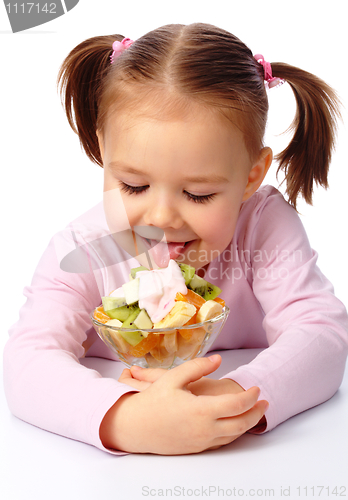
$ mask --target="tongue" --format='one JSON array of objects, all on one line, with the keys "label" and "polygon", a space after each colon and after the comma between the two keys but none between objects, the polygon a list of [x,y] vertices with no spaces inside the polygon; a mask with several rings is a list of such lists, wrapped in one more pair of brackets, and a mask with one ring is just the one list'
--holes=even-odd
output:
[{"label": "tongue", "polygon": [[180,254],[184,247],[185,243],[183,242],[174,242],[176,243],[171,242],[169,243],[161,242],[151,248],[150,252],[157,266],[163,268],[167,267],[170,259],[175,260]]}]

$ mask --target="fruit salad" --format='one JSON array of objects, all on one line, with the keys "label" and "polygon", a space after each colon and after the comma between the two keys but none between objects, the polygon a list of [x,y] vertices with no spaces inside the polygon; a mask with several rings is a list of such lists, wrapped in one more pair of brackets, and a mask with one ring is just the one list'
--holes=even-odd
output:
[{"label": "fruit salad", "polygon": [[[218,326],[220,331],[228,313],[224,300],[218,297],[222,290],[197,275],[193,267],[185,264],[177,264],[174,260],[170,260],[167,268],[150,271],[142,266],[131,270],[128,282],[101,299],[103,304],[94,310],[92,317],[102,339],[113,348],[122,361],[128,365],[137,364],[141,366],[158,366],[171,367],[175,359],[184,360],[191,359],[202,353],[203,346],[210,346],[216,335],[208,345],[208,339]],[[223,320],[214,329],[215,318]],[[136,361],[140,358],[144,358],[144,364]]]}]

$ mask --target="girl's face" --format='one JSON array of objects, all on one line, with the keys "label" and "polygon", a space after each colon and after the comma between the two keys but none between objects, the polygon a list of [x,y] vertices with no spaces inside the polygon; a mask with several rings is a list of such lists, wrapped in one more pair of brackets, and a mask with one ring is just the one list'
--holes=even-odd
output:
[{"label": "girl's face", "polygon": [[[239,129],[230,122],[203,108],[196,107],[184,116],[168,120],[160,120],[149,117],[140,110],[139,112],[114,114],[109,117],[103,134],[99,138],[104,167],[104,191],[119,189],[130,226],[146,226],[150,229],[159,228],[167,241],[170,257],[199,269],[218,256],[229,244],[233,236],[241,205],[260,185],[270,163],[271,152],[263,150],[262,159],[252,164]],[[162,252],[158,251],[153,254],[157,265],[163,268]],[[152,246],[157,242],[151,241]]]}]

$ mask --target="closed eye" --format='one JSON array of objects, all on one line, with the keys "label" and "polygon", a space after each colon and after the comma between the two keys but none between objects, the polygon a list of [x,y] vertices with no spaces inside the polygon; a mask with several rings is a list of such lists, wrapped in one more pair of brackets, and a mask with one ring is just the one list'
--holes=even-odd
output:
[{"label": "closed eye", "polygon": [[144,186],[132,186],[127,184],[123,182],[121,182],[121,190],[126,193],[129,194],[139,194],[145,191],[150,187],[148,185]]},{"label": "closed eye", "polygon": [[[195,203],[205,203],[211,200],[215,196],[215,192],[207,195],[195,195],[184,190],[183,192],[186,198],[191,201]],[[126,193],[129,194],[139,194],[144,192],[150,187],[149,185],[141,186],[132,186],[127,184],[123,182],[121,182],[121,190]]]},{"label": "closed eye", "polygon": [[196,203],[204,203],[212,199],[215,195],[215,193],[210,194],[206,195],[195,195],[186,191],[184,191],[185,196],[190,200]]}]

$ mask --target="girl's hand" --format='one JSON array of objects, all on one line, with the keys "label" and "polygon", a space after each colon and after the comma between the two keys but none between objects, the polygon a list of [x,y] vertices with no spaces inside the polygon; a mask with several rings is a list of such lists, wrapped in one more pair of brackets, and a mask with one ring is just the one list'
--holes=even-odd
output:
[{"label": "girl's hand", "polygon": [[108,412],[104,418],[100,428],[100,435],[104,446],[128,452],[172,455],[194,453],[228,444],[257,424],[266,411],[268,404],[264,401],[258,401],[259,389],[255,387],[237,394],[223,394],[215,396],[202,395],[196,396],[187,389],[188,384],[192,383],[215,370],[220,363],[219,355],[210,358],[200,358],[192,360],[164,373],[141,392],[123,395]]},{"label": "girl's hand", "polygon": [[[187,389],[192,393],[196,395],[210,395],[231,394],[235,394],[245,391],[242,387],[231,379],[224,379],[218,380],[205,377],[203,377],[199,380],[188,384]],[[125,369],[120,376],[119,381],[137,389],[140,391],[145,389],[154,382],[166,373],[167,370],[156,368],[150,368],[146,369],[135,366],[132,366],[131,369]],[[214,367],[210,372],[211,373],[219,367],[221,363],[221,356],[217,355],[214,355],[215,358]]]},{"label": "girl's hand", "polygon": [[[142,368],[137,366],[133,366],[129,369],[124,369],[118,380],[118,381],[128,385],[140,391],[141,391],[147,388],[155,381],[165,374],[169,370],[158,368]],[[217,368],[215,368],[211,371],[213,371]]]}]

